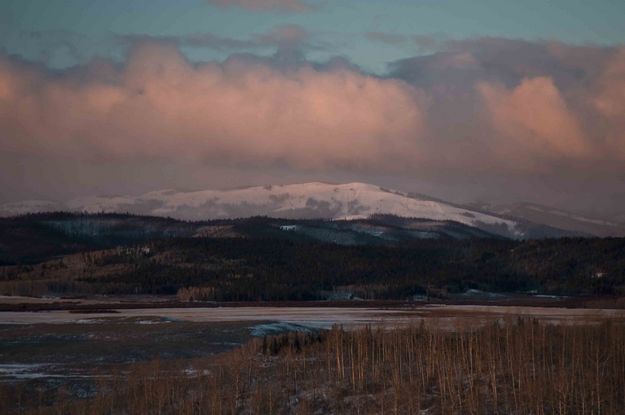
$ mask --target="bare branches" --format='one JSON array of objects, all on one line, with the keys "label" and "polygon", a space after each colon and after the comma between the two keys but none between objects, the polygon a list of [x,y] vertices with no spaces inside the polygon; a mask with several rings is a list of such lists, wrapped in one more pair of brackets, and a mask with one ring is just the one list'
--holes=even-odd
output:
[{"label": "bare branches", "polygon": [[[192,372],[156,361],[149,364],[135,365],[127,379],[102,385],[96,397],[79,402],[70,402],[61,393],[53,406],[34,409],[31,413],[109,414],[114,413],[174,414],[214,414],[353,413],[368,414],[387,413],[418,414],[425,409],[431,414],[573,414],[577,413],[622,414],[625,410],[625,325],[611,322],[586,326],[542,325],[534,321],[519,320],[515,322],[494,323],[473,331],[447,332],[419,326],[389,330],[365,328],[347,332],[338,327],[319,333],[293,333],[254,340],[242,347],[214,358],[194,360]],[[3,385],[0,396],[10,396]],[[0,407],[0,412],[9,413],[8,409]]]}]

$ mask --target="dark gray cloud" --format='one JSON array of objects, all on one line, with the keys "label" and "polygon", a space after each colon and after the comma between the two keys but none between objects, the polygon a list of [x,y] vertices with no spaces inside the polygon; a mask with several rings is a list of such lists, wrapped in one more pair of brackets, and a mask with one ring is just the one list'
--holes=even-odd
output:
[{"label": "dark gray cloud", "polygon": [[397,61],[391,64],[391,71],[394,76],[409,78],[414,82],[424,82],[456,83],[460,80],[470,81],[479,80],[500,82],[508,85],[513,85],[523,78],[543,76],[550,76],[560,85],[571,87],[593,77],[597,77],[614,53],[617,47],[581,46],[573,46],[558,42],[535,42],[520,40],[496,38],[481,38],[466,40],[440,40],[435,53]]}]

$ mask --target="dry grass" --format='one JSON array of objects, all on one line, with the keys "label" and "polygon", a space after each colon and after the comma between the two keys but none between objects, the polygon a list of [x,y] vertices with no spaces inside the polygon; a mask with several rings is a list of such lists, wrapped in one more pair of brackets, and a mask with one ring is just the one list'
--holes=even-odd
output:
[{"label": "dry grass", "polygon": [[[255,340],[240,348],[212,359],[193,361],[194,372],[183,372],[182,368],[156,361],[145,365],[136,365],[129,376],[119,376],[115,382],[102,382],[96,397],[77,401],[60,394],[52,405],[37,404],[22,413],[49,414],[306,414],[321,413],[398,414],[625,414],[625,326],[610,321],[599,325],[569,326],[553,326],[520,320],[503,324],[494,324],[476,330],[451,333],[419,326],[390,330],[364,329],[348,332],[338,328],[319,334],[292,334]],[[10,414],[5,386],[0,412]],[[20,401],[28,403],[23,395]]]}]

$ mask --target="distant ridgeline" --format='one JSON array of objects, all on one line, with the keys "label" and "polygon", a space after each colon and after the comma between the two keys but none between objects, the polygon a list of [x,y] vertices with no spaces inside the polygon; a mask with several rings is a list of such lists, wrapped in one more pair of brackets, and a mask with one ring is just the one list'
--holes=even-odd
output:
[{"label": "distant ridgeline", "polygon": [[[172,218],[184,221],[248,218],[256,216],[279,219],[324,219],[321,233],[318,228],[300,227],[299,231],[309,238],[342,243],[370,243],[372,239],[394,240],[413,239],[441,235],[456,238],[493,235],[515,239],[593,235],[625,235],[625,226],[603,226],[600,233],[595,229],[588,229],[587,224],[596,222],[562,212],[555,214],[551,209],[537,216],[532,208],[529,215],[526,211],[488,205],[481,205],[473,207],[457,205],[427,196],[386,189],[375,185],[359,182],[340,184],[313,182],[287,185],[259,186],[226,190],[204,190],[185,192],[170,189],[150,192],[135,196],[84,197],[62,202],[31,200],[0,204],[0,217],[9,217],[31,213],[57,211],[80,213],[127,213],[148,217]],[[372,229],[351,224],[364,220],[366,224],[376,214],[383,229]],[[340,233],[327,224],[331,221],[339,221]],[[390,228],[402,228],[403,235],[393,235]],[[583,221],[584,226],[570,222],[573,217]],[[520,212],[520,216],[509,216],[508,211]],[[410,218],[401,220],[399,224],[397,218]],[[489,212],[491,208],[499,213]]]},{"label": "distant ridgeline", "polygon": [[625,238],[569,238],[520,241],[502,238],[453,222],[441,222],[383,216],[353,221],[287,220],[264,218],[187,222],[170,219],[116,214],[84,215],[58,213],[30,215],[0,220],[0,294],[22,295],[66,294],[178,294],[181,300],[306,300],[336,298],[400,299],[434,293],[462,293],[468,290],[488,292],[530,292],[565,294],[625,294]]},{"label": "distant ridgeline", "polygon": [[[0,264],[7,264],[39,262],[60,255],[96,249],[103,249],[161,239],[192,237],[225,238],[262,238],[329,243],[341,245],[395,245],[413,240],[432,239],[457,240],[483,238],[488,239],[507,239],[496,225],[492,225],[491,231],[448,220],[409,218],[378,214],[366,219],[336,220],[322,219],[285,219],[261,217],[199,221],[186,221],[169,218],[116,213],[83,214],[79,213],[55,212],[30,214],[0,218]],[[542,238],[545,227],[534,229],[532,234]],[[574,233],[558,230],[558,236],[581,236]]]}]

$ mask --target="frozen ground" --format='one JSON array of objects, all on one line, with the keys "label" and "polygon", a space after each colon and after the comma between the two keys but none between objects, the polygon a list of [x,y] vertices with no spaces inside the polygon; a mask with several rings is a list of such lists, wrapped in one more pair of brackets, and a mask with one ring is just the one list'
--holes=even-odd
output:
[{"label": "frozen ground", "polygon": [[132,320],[138,323],[146,323],[179,321],[192,322],[263,322],[286,323],[308,327],[325,328],[337,324],[346,326],[377,325],[390,325],[394,326],[403,324],[453,321],[464,322],[511,318],[519,316],[535,318],[542,321],[559,322],[581,322],[608,318],[625,319],[625,310],[605,309],[576,309],[549,307],[483,306],[463,305],[429,305],[417,307],[389,309],[371,308],[321,307],[241,307],[122,309],[109,312],[83,314],[78,312],[60,311],[28,312],[0,312],[0,324],[94,324],[119,320]]},{"label": "frozen ground", "polygon": [[17,312],[0,312],[0,382],[38,382],[54,388],[61,384],[74,385],[86,394],[93,387],[95,379],[116,373],[127,364],[148,361],[157,358],[170,361],[195,359],[227,351],[249,340],[251,336],[273,335],[289,331],[311,331],[329,328],[337,324],[349,329],[365,325],[389,328],[422,323],[427,326],[444,330],[470,330],[495,321],[515,321],[519,316],[557,324],[593,324],[609,318],[625,324],[625,310],[573,309],[546,307],[528,307],[451,305],[435,306],[431,305],[399,308],[286,307],[157,308],[147,309],[117,309],[110,312],[86,313],[63,311]]}]

